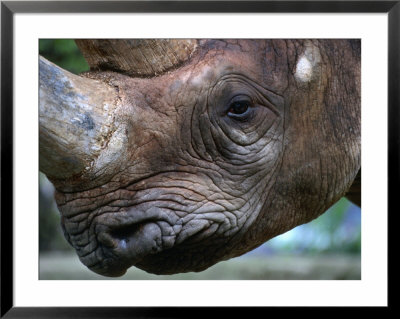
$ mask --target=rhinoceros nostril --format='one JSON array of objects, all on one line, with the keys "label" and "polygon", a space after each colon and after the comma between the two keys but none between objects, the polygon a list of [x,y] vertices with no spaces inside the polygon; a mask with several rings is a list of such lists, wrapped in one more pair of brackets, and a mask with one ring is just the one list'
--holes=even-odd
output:
[{"label": "rhinoceros nostril", "polygon": [[111,237],[121,241],[123,240],[127,243],[135,237],[135,234],[142,231],[144,226],[144,223],[138,223],[136,224],[123,226],[119,228],[115,229],[113,229],[110,233]]},{"label": "rhinoceros nostril", "polygon": [[126,249],[130,241],[135,241],[140,235],[144,227],[145,223],[136,223],[134,224],[125,225],[109,230],[104,230],[99,233],[97,237],[99,242],[104,246],[110,248],[115,248],[120,247]]},{"label": "rhinoceros nostril", "polygon": [[148,254],[153,254],[159,252],[162,248],[162,233],[160,228],[155,221],[147,220],[145,221],[123,225],[104,231],[98,235],[98,240],[105,247],[112,249],[113,253],[131,262],[136,262]]}]

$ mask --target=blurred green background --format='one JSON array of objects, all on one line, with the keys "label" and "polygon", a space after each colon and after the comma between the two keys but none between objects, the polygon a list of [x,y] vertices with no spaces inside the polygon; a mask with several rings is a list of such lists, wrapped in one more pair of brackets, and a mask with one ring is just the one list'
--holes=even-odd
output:
[{"label": "blurred green background", "polygon": [[[76,254],[64,238],[61,230],[59,213],[53,198],[54,188],[44,175],[40,173],[39,178],[40,187],[39,198],[39,257],[40,279],[110,279],[114,280],[133,279],[266,279],[348,279],[352,280],[361,279],[361,209],[343,198],[321,216],[308,224],[299,226],[288,232],[276,237],[254,250],[242,256],[221,262],[201,273],[189,273],[166,276],[160,276],[149,274],[134,267],[130,268],[126,274],[119,278],[109,278],[96,275],[81,264]],[[78,49],[74,41],[69,39],[40,39],[39,44],[39,53],[50,61],[75,74],[88,70],[88,66]]]}]

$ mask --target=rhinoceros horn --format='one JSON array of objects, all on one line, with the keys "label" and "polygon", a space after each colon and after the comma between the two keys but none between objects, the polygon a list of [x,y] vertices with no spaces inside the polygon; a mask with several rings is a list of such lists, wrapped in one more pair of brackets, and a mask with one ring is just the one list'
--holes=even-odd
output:
[{"label": "rhinoceros horn", "polygon": [[[102,150],[115,129],[113,122],[113,110],[117,107],[118,101],[117,93],[114,88],[103,82],[69,73],[40,56],[39,70],[40,94],[39,118],[40,132],[39,142],[40,146],[40,170],[53,180],[59,180],[72,179],[76,176],[90,170],[91,166]],[[154,76],[177,67],[187,61],[197,46],[197,40],[166,40],[162,39],[138,40],[85,40],[81,39],[76,42],[92,70],[115,71],[132,76]]]},{"label": "rhinoceros horn", "polygon": [[113,88],[104,83],[75,75],[60,68],[40,56],[39,63],[39,142],[40,154],[39,169],[51,179],[68,179],[89,169],[91,164],[107,141],[112,129],[112,112],[117,104],[117,95]]},{"label": "rhinoceros horn", "polygon": [[83,54],[89,65],[92,70],[112,70],[133,76],[152,76],[163,73],[186,62],[197,47],[197,40],[187,39],[148,39],[144,40],[136,39],[101,39],[89,40],[77,39],[75,42]]}]

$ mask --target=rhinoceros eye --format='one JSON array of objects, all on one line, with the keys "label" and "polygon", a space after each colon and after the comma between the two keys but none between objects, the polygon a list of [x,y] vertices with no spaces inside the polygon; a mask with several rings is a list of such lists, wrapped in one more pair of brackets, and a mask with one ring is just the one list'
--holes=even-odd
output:
[{"label": "rhinoceros eye", "polygon": [[228,116],[235,119],[239,119],[241,120],[246,119],[249,115],[252,104],[252,102],[250,98],[246,96],[237,96],[230,101],[228,112]]}]

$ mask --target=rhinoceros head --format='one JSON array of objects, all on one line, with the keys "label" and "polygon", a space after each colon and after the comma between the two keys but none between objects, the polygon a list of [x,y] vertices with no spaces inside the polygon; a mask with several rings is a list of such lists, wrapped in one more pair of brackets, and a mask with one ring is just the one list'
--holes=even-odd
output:
[{"label": "rhinoceros head", "polygon": [[40,168],[56,186],[56,200],[62,216],[62,225],[67,239],[76,250],[81,261],[92,270],[105,276],[120,276],[132,265],[152,273],[163,274],[203,270],[219,261],[243,254],[279,234],[317,217],[346,193],[360,168],[360,42],[355,40],[76,40],[92,70],[79,76],[68,73],[44,59],[40,59]]}]

